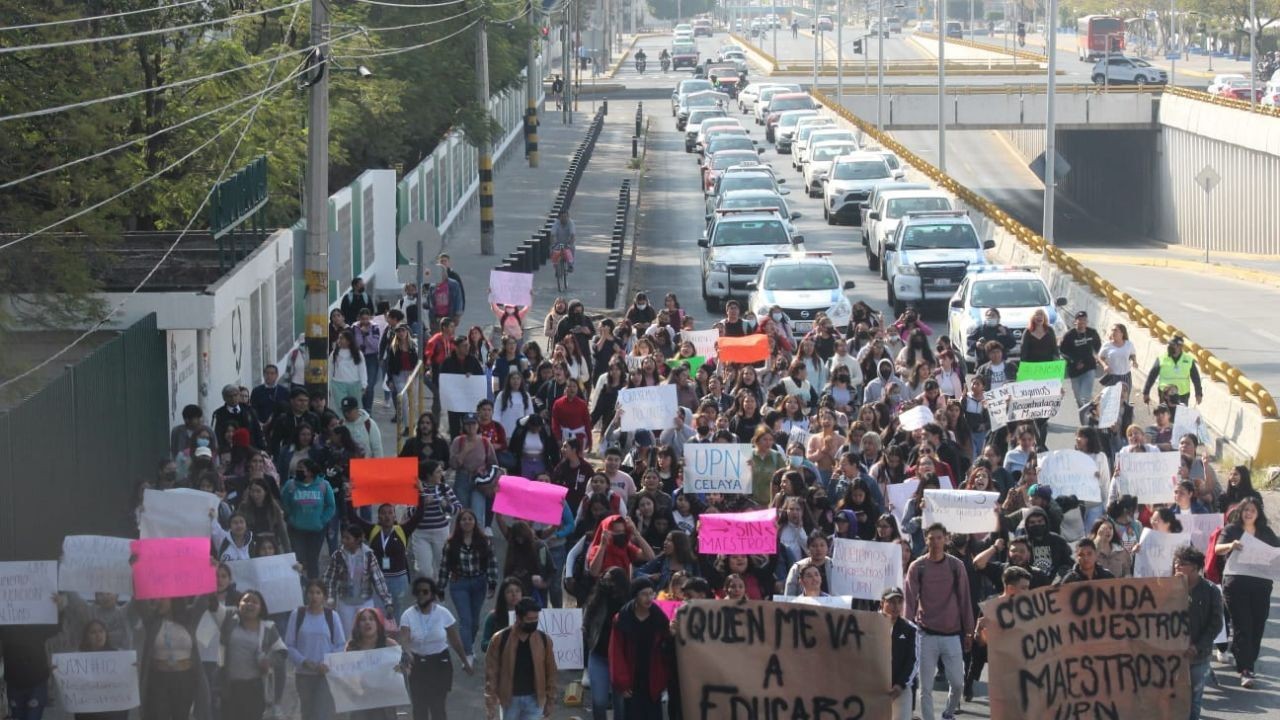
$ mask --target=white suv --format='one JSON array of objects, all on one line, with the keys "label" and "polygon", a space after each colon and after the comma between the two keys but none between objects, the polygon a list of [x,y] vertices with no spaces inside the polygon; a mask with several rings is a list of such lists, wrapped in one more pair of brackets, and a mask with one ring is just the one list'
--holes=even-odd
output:
[{"label": "white suv", "polygon": [[910,213],[901,219],[892,239],[885,243],[883,260],[887,277],[887,300],[896,315],[901,315],[909,302],[921,303],[949,299],[972,267],[986,264],[985,250],[995,247],[993,241],[980,242],[975,226],[964,211]]},{"label": "white suv", "polygon": [[855,287],[853,280],[842,282],[828,252],[793,252],[769,256],[760,270],[757,278],[749,284],[751,291],[748,306],[758,318],[767,316],[775,305],[787,315],[793,336],[802,337],[812,329],[814,320],[819,313],[825,313],[839,330],[847,328],[852,316],[851,302],[845,293]]},{"label": "white suv", "polygon": [[857,152],[858,148],[856,143],[845,141],[823,141],[809,147],[807,160],[803,169],[803,176],[806,193],[811,197],[822,197],[824,193],[823,187],[833,164],[839,158]]},{"label": "white suv", "polygon": [[883,158],[878,153],[856,152],[837,158],[823,183],[824,217],[829,225],[846,222],[861,223],[861,205],[866,201],[877,186],[891,181],[891,170]]},{"label": "white suv", "polygon": [[948,194],[935,190],[891,190],[882,187],[868,210],[865,229],[868,266],[870,270],[880,269],[882,278],[885,276],[880,260],[883,256],[884,243],[893,236],[900,219],[911,212],[949,211],[955,209]]},{"label": "white suv", "polygon": [[1167,73],[1162,69],[1154,66],[1144,60],[1122,56],[1113,56],[1109,59],[1105,57],[1097,61],[1092,70],[1091,79],[1095,84],[1100,85],[1105,82],[1116,83],[1131,83],[1139,85],[1154,84],[1164,84],[1168,82]]},{"label": "white suv", "polygon": [[722,302],[734,297],[746,298],[750,291],[749,285],[756,277],[767,256],[779,253],[789,253],[796,249],[803,250],[803,236],[792,235],[788,219],[781,218],[777,207],[748,209],[716,211],[707,230],[698,241],[701,252],[702,295],[709,312],[718,312]]}]

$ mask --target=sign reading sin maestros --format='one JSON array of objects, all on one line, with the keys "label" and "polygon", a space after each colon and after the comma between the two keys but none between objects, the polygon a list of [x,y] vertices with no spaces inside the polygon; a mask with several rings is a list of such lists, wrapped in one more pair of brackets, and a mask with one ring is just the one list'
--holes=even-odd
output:
[{"label": "sign reading sin maestros", "polygon": [[783,720],[827,718],[846,720],[888,719],[890,711],[890,633],[887,619],[876,613],[798,604],[746,601],[738,604],[702,600],[686,602],[677,613],[676,642],[684,717],[693,720]]},{"label": "sign reading sin maestros", "polygon": [[991,716],[995,720],[1034,718],[1185,718],[1190,712],[1189,660],[1182,654],[1189,646],[1188,594],[1181,578],[1148,578],[1096,581],[1041,588],[1009,598],[989,600],[981,606],[987,622]]}]

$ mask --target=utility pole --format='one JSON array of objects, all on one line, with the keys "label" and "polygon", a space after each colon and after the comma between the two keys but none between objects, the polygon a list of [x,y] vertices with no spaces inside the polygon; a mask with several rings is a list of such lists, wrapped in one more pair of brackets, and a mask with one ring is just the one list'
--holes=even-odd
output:
[{"label": "utility pole", "polygon": [[533,8],[533,0],[526,0],[530,30],[526,51],[527,74],[526,81],[526,152],[529,168],[537,168],[539,163],[538,138],[538,99],[543,80],[537,61],[536,43],[538,20]]},{"label": "utility pole", "polygon": [[877,130],[883,131],[882,113],[884,82],[884,53],[883,32],[885,28],[884,5],[884,0],[879,0],[878,5],[879,23],[877,35],[877,93],[876,120]]},{"label": "utility pole", "polygon": [[[1056,124],[1055,111],[1056,89],[1056,38],[1057,0],[1048,0],[1047,33],[1047,47],[1051,49],[1047,54],[1047,94],[1044,178],[1045,187],[1043,205],[1042,235],[1046,242],[1046,248],[1054,244],[1054,221],[1056,190]],[[1110,45],[1110,35],[1107,39],[1108,49]]]},{"label": "utility pole", "polygon": [[[494,242],[494,217],[492,141],[486,136],[485,141],[477,145],[478,155],[480,223],[481,232],[480,241],[482,255],[495,255]],[[489,84],[487,38],[487,22],[482,19],[477,26],[477,68],[476,72],[477,86],[477,101],[484,114],[488,117]]]},{"label": "utility pole", "polygon": [[[1169,7],[1169,28],[1166,54],[1170,61],[1170,72],[1168,86],[1172,87],[1176,86],[1176,65],[1177,61],[1176,56],[1178,50],[1175,35],[1175,25],[1176,19],[1175,0],[1170,0]],[[1109,68],[1105,73],[1109,78]],[[1108,41],[1108,51],[1110,47],[1110,43]]]},{"label": "utility pole", "polygon": [[844,82],[843,43],[843,10],[844,0],[837,0],[836,11],[837,59],[837,94],[838,102],[843,106]]},{"label": "utility pole", "polygon": [[328,12],[326,0],[311,0],[311,41],[315,49],[310,56],[311,63],[305,196],[306,237],[305,260],[305,345],[309,356],[305,374],[306,387],[312,397],[327,398],[328,358],[328,184],[329,161],[328,156],[329,123],[328,110]]},{"label": "utility pole", "polygon": [[777,59],[777,37],[780,24],[780,20],[778,16],[777,0],[772,0],[772,17],[770,21],[770,27],[772,34],[772,54],[773,58]]},{"label": "utility pole", "polygon": [[1250,66],[1249,78],[1250,82],[1250,106],[1251,110],[1255,109],[1257,100],[1256,93],[1256,78],[1257,72],[1255,54],[1256,56],[1256,43],[1258,20],[1256,13],[1256,0],[1250,0],[1249,4],[1250,24],[1249,30],[1250,40],[1249,67]]},{"label": "utility pole", "polygon": [[938,33],[938,169],[945,171],[946,167],[945,156],[945,130],[946,126],[945,111],[945,96],[946,78],[945,65],[946,9],[945,5],[947,0],[936,0],[938,23],[937,29]]},{"label": "utility pole", "polygon": [[819,65],[819,56],[820,34],[817,27],[816,16],[816,1],[814,7],[814,14],[811,21],[811,32],[814,39],[813,48],[813,66],[812,87],[813,91],[818,91]]},{"label": "utility pole", "polygon": [[563,76],[562,80],[563,88],[561,95],[562,113],[562,124],[572,124],[571,99],[573,95],[573,71],[576,66],[577,60],[573,47],[570,21],[571,19],[570,10],[567,6],[563,11],[562,26],[562,68]]}]

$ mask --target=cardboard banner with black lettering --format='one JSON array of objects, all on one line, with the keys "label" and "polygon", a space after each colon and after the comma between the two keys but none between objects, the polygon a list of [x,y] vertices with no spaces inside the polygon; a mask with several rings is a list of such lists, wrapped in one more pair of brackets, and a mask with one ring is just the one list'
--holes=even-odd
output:
[{"label": "cardboard banner with black lettering", "polygon": [[990,707],[992,720],[1077,717],[1110,718],[1186,718],[1190,711],[1190,664],[1184,653],[1189,645],[1188,594],[1181,578],[1131,578],[1095,581],[1040,588],[1008,598],[995,598],[982,604],[988,642]]},{"label": "cardboard banner with black lettering", "polygon": [[[888,718],[891,712],[890,625],[880,613],[828,608],[809,604],[750,601],[739,603],[697,600],[686,602],[677,616],[676,643],[684,717],[690,720],[717,720],[725,718]],[[837,668],[853,669],[857,672],[834,672]]]}]

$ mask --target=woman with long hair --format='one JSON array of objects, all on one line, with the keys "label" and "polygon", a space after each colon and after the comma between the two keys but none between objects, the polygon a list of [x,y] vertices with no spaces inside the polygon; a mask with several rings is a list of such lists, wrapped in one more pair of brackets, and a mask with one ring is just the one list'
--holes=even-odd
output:
[{"label": "woman with long hair", "polygon": [[791,496],[781,502],[781,507],[777,517],[777,539],[779,562],[783,562],[789,566],[804,556],[808,537],[816,529],[812,516],[808,511],[803,496]]},{"label": "woman with long hair", "polygon": [[222,715],[227,718],[261,718],[266,708],[265,682],[274,662],[282,662],[288,652],[275,625],[267,618],[269,611],[262,595],[257,590],[247,590],[242,595],[235,614],[227,617],[221,629],[222,652],[224,660],[221,679]]},{"label": "woman with long hair", "polygon": [[414,434],[406,440],[399,453],[399,457],[417,457],[419,461],[428,460],[444,463],[448,463],[450,454],[448,441],[440,434],[435,417],[429,412],[423,412],[419,417],[415,426]]},{"label": "woman with long hair", "polygon": [[[306,459],[313,459],[313,453],[317,448],[317,438],[316,429],[304,422],[298,425],[295,429],[293,437],[289,443],[282,443],[275,459],[277,478],[286,478],[293,477],[297,471],[297,466],[300,461]],[[240,497],[236,502],[243,502],[243,489]]]},{"label": "woman with long hair", "polygon": [[757,429],[763,422],[758,397],[748,388],[740,388],[735,393],[735,404],[729,411],[730,421],[729,429],[737,438],[739,443],[750,443]]},{"label": "woman with long hair", "polygon": [[944,350],[937,355],[938,365],[933,372],[933,376],[945,396],[952,399],[959,399],[965,395],[965,384],[964,367],[952,350]]},{"label": "woman with long hair", "polygon": [[[90,619],[85,624],[80,635],[77,651],[86,653],[97,652],[111,652],[123,649],[113,645],[110,640],[107,627],[102,621],[95,619]],[[128,710],[108,712],[74,713],[75,720],[127,720],[130,714]]]},{"label": "woman with long hair", "polygon": [[1262,498],[1259,492],[1253,488],[1251,480],[1251,472],[1247,466],[1239,465],[1233,468],[1228,476],[1227,485],[1223,492],[1218,498],[1217,508],[1219,512],[1228,513],[1241,501],[1247,498],[1252,498],[1262,508]]},{"label": "woman with long hair", "polygon": [[[358,612],[354,619],[354,627],[345,648],[347,652],[365,651],[400,646],[396,640],[388,636],[383,616],[374,608],[367,608]],[[346,716],[348,720],[395,720],[397,713],[395,707],[382,707],[351,712]],[[394,671],[404,673],[404,667],[401,663]],[[302,717],[311,718],[304,713]]]},{"label": "woman with long hair", "polygon": [[880,487],[882,497],[888,498],[888,486],[904,482],[907,478],[907,450],[905,446],[895,443],[884,449],[879,460],[868,470],[868,474]]},{"label": "woman with long hair", "polygon": [[243,500],[236,509],[238,513],[246,518],[249,533],[256,538],[267,536],[276,538],[285,552],[291,552],[292,548],[283,509],[280,504],[272,495],[267,485],[261,482],[251,482],[246,489]]},{"label": "woman with long hair", "polygon": [[544,335],[549,346],[554,344],[557,331],[561,322],[568,315],[568,301],[563,297],[556,297],[553,302],[551,308],[544,321]]},{"label": "woman with long hair", "polygon": [[708,579],[713,585],[722,588],[727,586],[729,577],[737,575],[744,584],[743,593],[746,598],[754,600],[766,600],[780,591],[780,582],[770,570],[763,556],[751,556],[739,554],[717,556]]},{"label": "woman with long hair", "polygon": [[284,641],[291,661],[295,668],[295,685],[299,698],[302,717],[320,720],[332,720],[334,713],[333,700],[324,676],[328,669],[324,662],[325,655],[342,651],[348,634],[338,613],[327,606],[328,594],[324,584],[318,580],[309,580],[303,594],[305,605],[295,608],[286,622]]},{"label": "woman with long hair", "polygon": [[566,338],[558,345],[563,351],[563,360],[568,370],[569,378],[577,383],[580,390],[585,391],[591,380],[591,358],[583,353],[579,344],[572,338]]},{"label": "woman with long hair", "polygon": [[636,571],[635,577],[648,577],[660,591],[669,588],[674,573],[683,572],[686,577],[701,577],[698,555],[694,552],[689,534],[681,530],[670,530],[662,542],[661,553]]},{"label": "woman with long hair", "polygon": [[503,337],[498,351],[493,358],[492,376],[499,390],[509,374],[514,372],[523,376],[529,372],[530,365],[526,356],[521,353],[517,340],[510,337]]},{"label": "woman with long hair", "polygon": [[447,589],[458,613],[458,621],[464,655],[470,655],[480,620],[480,613],[486,597],[491,597],[496,591],[498,580],[498,567],[496,553],[490,540],[480,528],[476,515],[472,510],[465,508],[456,514],[453,533],[445,544],[438,585],[440,593]]},{"label": "woman with long hair", "polygon": [[856,538],[868,541],[873,539],[875,535],[875,522],[881,515],[881,509],[875,501],[869,488],[866,479],[858,477],[846,486],[844,496],[838,499],[836,507],[837,511],[852,511],[857,525],[852,531]]},{"label": "woman with long hair", "polygon": [[547,607],[550,588],[555,571],[549,550],[544,542],[537,537],[529,523],[519,520],[511,524],[507,532],[508,547],[502,573],[504,577],[517,579],[522,582],[524,594],[537,600],[540,607]]},{"label": "woman with long hair", "polygon": [[1255,681],[1255,667],[1268,618],[1273,581],[1261,573],[1249,574],[1248,565],[1230,563],[1231,554],[1246,550],[1246,535],[1249,543],[1259,542],[1272,548],[1280,547],[1280,540],[1270,526],[1260,504],[1251,497],[1245,497],[1235,505],[1212,550],[1223,559],[1224,566],[1222,588],[1232,628],[1231,650],[1242,687],[1251,688]]},{"label": "woman with long hair", "polygon": [[745,390],[754,396],[757,407],[764,404],[767,389],[761,384],[756,368],[751,365],[743,365],[737,370],[735,379],[729,392],[736,398]]},{"label": "woman with long hair", "polygon": [[494,609],[487,614],[483,623],[480,638],[480,652],[486,653],[492,638],[498,632],[510,626],[508,613],[514,611],[518,602],[525,597],[524,588],[524,583],[521,579],[513,577],[505,577],[498,587],[495,600]]},{"label": "woman with long hair", "polygon": [[937,360],[931,347],[927,336],[919,329],[911,329],[906,342],[898,354],[895,362],[900,376],[906,376],[910,370],[922,364],[930,368],[937,366]]},{"label": "woman with long hair", "polygon": [[534,412],[534,402],[526,386],[524,375],[517,368],[512,368],[503,375],[498,375],[495,367],[495,377],[502,377],[502,386],[494,401],[494,408],[498,422],[503,428],[508,438],[512,438],[516,432],[519,421]]},{"label": "woman with long hair", "polygon": [[196,717],[207,717],[209,710],[210,689],[202,666],[197,638],[197,627],[207,607],[207,603],[193,598],[164,599],[141,601],[135,606],[141,621],[142,633],[136,646],[138,650],[139,689],[144,720],[186,720],[194,709]]},{"label": "woman with long hair", "polygon": [[409,376],[418,362],[419,352],[408,325],[401,323],[396,328],[384,354],[384,368],[393,401],[394,409],[393,423],[399,423],[402,409],[398,393],[406,387]]},{"label": "woman with long hair", "polygon": [[1108,518],[1102,517],[1093,522],[1089,530],[1088,537],[1095,543],[1097,554],[1097,563],[1108,570],[1117,578],[1124,578],[1132,575],[1133,558],[1131,553],[1120,540],[1115,531],[1115,527]]},{"label": "woman with long hair", "polygon": [[330,354],[330,407],[339,407],[342,400],[348,396],[360,401],[368,382],[367,373],[363,365],[364,359],[362,353],[358,351],[354,331],[345,328],[339,334]]}]

